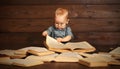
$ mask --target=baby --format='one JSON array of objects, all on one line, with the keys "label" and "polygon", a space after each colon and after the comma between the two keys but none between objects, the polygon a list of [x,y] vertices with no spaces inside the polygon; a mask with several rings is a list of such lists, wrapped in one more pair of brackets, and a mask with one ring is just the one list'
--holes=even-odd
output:
[{"label": "baby", "polygon": [[48,35],[54,38],[59,42],[66,42],[70,41],[73,37],[73,35],[71,29],[68,25],[69,20],[68,17],[68,10],[63,8],[58,8],[55,12],[55,22],[53,26],[51,26],[41,34],[44,36],[47,36]]}]

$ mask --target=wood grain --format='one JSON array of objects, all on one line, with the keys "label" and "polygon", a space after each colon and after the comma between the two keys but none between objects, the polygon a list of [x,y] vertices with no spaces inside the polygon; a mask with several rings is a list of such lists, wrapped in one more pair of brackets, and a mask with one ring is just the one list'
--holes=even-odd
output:
[{"label": "wood grain", "polygon": [[[54,25],[54,19],[1,19],[0,22],[1,22],[0,25],[0,32],[41,32],[45,30],[50,26]],[[70,19],[70,20],[69,24],[73,32],[120,32],[120,19]]]},{"label": "wood grain", "polygon": [[54,18],[54,13],[56,9],[60,7],[65,8],[67,8],[69,11],[69,17],[72,18],[120,18],[120,5],[39,5],[41,6],[37,5],[29,6],[28,5],[24,6],[25,5],[19,6],[19,5],[17,6],[0,6],[0,18],[43,18],[41,19],[46,18]]},{"label": "wood grain", "polygon": [[39,46],[44,46],[43,43],[43,42],[45,39],[45,37],[44,37],[40,34],[50,26],[54,24],[54,13],[56,9],[60,7],[65,8],[66,8],[69,10],[69,14],[70,22],[69,24],[72,29],[73,32],[75,37],[72,41],[87,41],[94,46],[100,51],[108,51],[111,49],[109,48],[114,48],[118,46],[120,46],[120,6],[120,0],[1,0],[0,3],[0,46],[1,44],[0,49],[17,49],[32,45]]},{"label": "wood grain", "polygon": [[50,5],[54,4],[52,5],[57,4],[120,4],[120,1],[118,0],[51,0],[53,1],[49,0],[2,0],[0,3],[0,5]]},{"label": "wood grain", "polygon": [[[15,48],[19,48],[33,45],[38,46],[44,46],[43,43],[44,40],[45,42],[45,36],[44,38],[41,34],[41,32],[37,33],[1,33],[0,35],[0,39],[1,49],[8,47],[9,48],[11,48],[15,46]],[[120,45],[120,35],[119,37],[120,33],[120,32],[113,32],[115,33],[111,32],[106,33],[108,32],[98,32],[100,33],[96,32],[88,32],[84,33],[86,32],[82,32],[80,33],[74,33],[74,37],[75,36],[73,40],[72,41],[74,42],[87,41],[91,44],[96,47],[99,46],[109,46],[107,47],[111,46],[115,47]],[[4,47],[5,45],[6,47]]]}]

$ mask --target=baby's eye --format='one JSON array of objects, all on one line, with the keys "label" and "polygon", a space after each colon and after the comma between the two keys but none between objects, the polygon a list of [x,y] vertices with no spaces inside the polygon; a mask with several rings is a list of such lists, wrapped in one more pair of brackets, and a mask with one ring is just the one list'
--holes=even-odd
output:
[{"label": "baby's eye", "polygon": [[56,23],[54,24],[58,24],[60,23]]},{"label": "baby's eye", "polygon": [[59,24],[63,24],[65,23],[61,23]]}]

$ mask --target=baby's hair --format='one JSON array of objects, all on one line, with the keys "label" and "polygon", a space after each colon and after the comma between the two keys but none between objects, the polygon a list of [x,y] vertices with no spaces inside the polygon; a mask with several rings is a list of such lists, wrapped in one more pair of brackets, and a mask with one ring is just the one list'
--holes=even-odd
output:
[{"label": "baby's hair", "polygon": [[55,13],[55,16],[63,16],[68,17],[68,10],[64,8],[58,8]]}]

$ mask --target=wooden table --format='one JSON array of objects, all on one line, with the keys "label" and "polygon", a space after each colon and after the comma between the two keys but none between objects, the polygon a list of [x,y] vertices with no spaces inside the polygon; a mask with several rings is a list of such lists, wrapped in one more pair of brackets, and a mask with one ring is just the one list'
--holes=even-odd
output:
[{"label": "wooden table", "polygon": [[0,65],[0,69],[120,69],[120,66],[114,65],[110,65],[107,67],[93,67],[95,68],[91,67],[91,68],[80,64],[78,63],[60,63],[50,62],[52,63],[47,63],[40,65],[29,67],[22,67],[10,65]]}]

